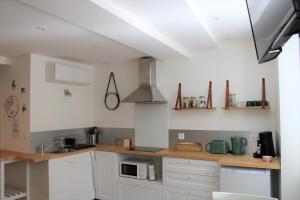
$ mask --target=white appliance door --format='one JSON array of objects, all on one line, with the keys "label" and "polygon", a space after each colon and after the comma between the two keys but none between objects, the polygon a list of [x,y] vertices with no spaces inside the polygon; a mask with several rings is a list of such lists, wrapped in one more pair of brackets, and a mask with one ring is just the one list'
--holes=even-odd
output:
[{"label": "white appliance door", "polygon": [[260,169],[245,168],[229,167],[222,167],[220,173],[220,191],[225,192],[245,194],[254,195],[260,196],[271,197],[271,179],[270,170]]}]

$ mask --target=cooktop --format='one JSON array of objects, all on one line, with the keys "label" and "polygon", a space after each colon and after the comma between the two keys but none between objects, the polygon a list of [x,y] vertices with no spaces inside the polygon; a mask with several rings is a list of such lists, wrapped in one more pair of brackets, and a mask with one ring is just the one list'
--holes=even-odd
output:
[{"label": "cooktop", "polygon": [[151,147],[136,146],[135,147],[131,147],[130,150],[136,151],[149,152],[158,152],[162,150],[163,150],[163,148]]}]

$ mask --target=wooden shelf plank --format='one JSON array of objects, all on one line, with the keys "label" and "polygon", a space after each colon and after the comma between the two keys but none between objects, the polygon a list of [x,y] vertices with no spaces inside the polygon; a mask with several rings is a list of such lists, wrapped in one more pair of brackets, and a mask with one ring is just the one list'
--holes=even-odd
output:
[{"label": "wooden shelf plank", "polygon": [[237,106],[235,107],[226,107],[228,108],[223,107],[223,109],[230,110],[236,110],[234,109],[238,110],[241,109],[256,110],[254,109],[258,110],[256,109],[266,110],[270,109],[270,106],[267,106],[263,108],[262,106],[249,106],[251,107],[243,106]]},{"label": "wooden shelf plank", "polygon": [[172,110],[181,111],[196,110],[214,110],[217,108],[213,107],[209,108],[211,107],[208,108],[204,107],[199,107],[197,108],[186,108],[178,109],[172,108]]}]

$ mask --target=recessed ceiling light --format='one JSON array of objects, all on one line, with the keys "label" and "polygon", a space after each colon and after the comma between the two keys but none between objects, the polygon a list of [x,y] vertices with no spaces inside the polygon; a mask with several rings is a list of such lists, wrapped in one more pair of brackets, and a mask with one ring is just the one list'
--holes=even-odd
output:
[{"label": "recessed ceiling light", "polygon": [[36,30],[41,31],[46,31],[47,29],[47,28],[42,26],[38,26],[37,25]]}]

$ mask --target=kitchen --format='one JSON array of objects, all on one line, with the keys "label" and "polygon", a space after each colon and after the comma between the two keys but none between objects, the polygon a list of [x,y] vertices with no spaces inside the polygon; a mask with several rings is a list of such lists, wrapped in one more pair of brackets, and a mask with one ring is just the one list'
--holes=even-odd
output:
[{"label": "kitchen", "polygon": [[[266,182],[262,187],[265,196],[290,200],[297,199],[300,179],[297,172],[298,160],[292,156],[297,149],[299,137],[296,133],[298,114],[293,114],[298,108],[298,97],[290,91],[298,91],[298,70],[286,70],[297,51],[297,37],[290,39],[278,59],[261,64],[257,62],[246,5],[244,1],[233,0],[227,5],[230,12],[222,12],[223,4],[217,1],[210,3],[203,1],[186,1],[180,0],[155,2],[79,0],[75,2],[65,1],[59,2],[28,0],[0,0],[0,45],[1,105],[5,105],[8,96],[16,96],[19,104],[15,110],[5,111],[6,106],[1,106],[1,159],[1,195],[7,185],[20,189],[27,199],[120,199],[125,200],[146,199],[211,199],[211,192],[216,191],[259,194],[246,191],[259,185],[257,181],[247,185],[245,180],[238,179],[234,182],[242,187],[223,188],[234,184],[224,177],[230,174],[231,167],[247,171],[264,173]],[[151,160],[155,165],[155,181],[139,180],[121,176],[120,166],[123,161],[140,158]],[[122,101],[146,81],[155,84],[167,102],[156,104],[126,103]],[[236,156],[207,153],[205,146],[212,141],[220,140],[232,150],[231,137],[246,137],[247,145],[244,156]],[[174,109],[178,92],[178,84],[181,83],[181,97],[208,96],[209,81],[212,81],[212,109]],[[275,157],[272,162],[265,162],[252,156],[257,149],[257,140],[259,132],[272,131],[274,147],[279,158]],[[227,109],[225,101],[227,80],[229,80],[229,92],[235,95],[236,105],[263,99],[263,77],[265,81],[265,96],[270,106],[265,109]],[[76,144],[87,144],[91,135],[98,135],[98,143],[95,147],[64,153],[52,153],[61,138],[76,138]],[[182,142],[201,143],[202,152],[175,151],[176,144]],[[135,151],[120,147],[129,141],[132,146],[156,147],[158,152]],[[105,105],[105,93],[117,91],[121,101],[120,105],[113,95],[109,105]],[[206,7],[202,21],[195,13],[195,8],[201,9],[201,5]],[[141,70],[143,61],[149,59],[149,64],[145,71]],[[90,134],[93,127],[99,127],[94,134]],[[115,75],[108,84],[111,72]],[[89,13],[82,18],[81,12]],[[77,166],[71,167],[64,164]]]}]

